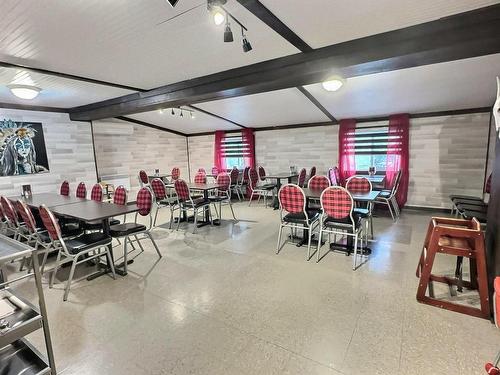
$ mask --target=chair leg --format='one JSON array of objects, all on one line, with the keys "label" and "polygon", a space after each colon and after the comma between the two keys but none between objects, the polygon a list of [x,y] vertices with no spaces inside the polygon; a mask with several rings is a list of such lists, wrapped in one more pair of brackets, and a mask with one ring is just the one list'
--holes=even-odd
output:
[{"label": "chair leg", "polygon": [[232,213],[232,217],[233,215],[234,220],[237,220],[235,216],[234,210],[233,209],[231,201],[229,199],[229,205]]},{"label": "chair leg", "polygon": [[156,251],[160,259],[161,257],[162,259],[162,254],[161,254],[159,249],[157,245],[150,232],[149,232],[144,233],[148,236],[152,243],[155,248]]},{"label": "chair leg", "polygon": [[393,210],[391,206],[391,204],[387,199],[386,203],[388,207],[390,213],[393,221],[395,221],[395,216],[393,212]]},{"label": "chair leg", "polygon": [[49,284],[49,288],[52,288],[54,283],[56,274],[60,265],[61,255],[61,251],[59,251],[56,260],[56,264],[53,270],[53,272],[51,276]]},{"label": "chair leg", "polygon": [[138,245],[141,250],[141,253],[144,252],[144,249],[138,237],[136,236],[138,235],[134,235],[134,239],[135,238]]},{"label": "chair leg", "polygon": [[358,243],[358,234],[357,234],[353,237],[355,237],[354,242],[354,247],[353,264],[353,270],[356,270],[357,262],[357,257],[358,247],[357,249]]},{"label": "chair leg", "polygon": [[63,297],[63,301],[67,301],[67,298],[69,294],[71,283],[74,273],[76,266],[77,258],[74,258],[72,263],[71,268],[67,282],[65,289],[64,295]]},{"label": "chair leg", "polygon": [[40,266],[40,274],[43,275],[44,271],[44,270],[46,263],[48,257],[49,251],[50,250],[46,249]]},{"label": "chair leg", "polygon": [[310,226],[308,232],[308,251],[306,261],[309,261],[311,256],[311,249],[312,231],[312,226]]},{"label": "chair leg", "polygon": [[254,191],[253,189],[249,200],[249,206],[250,206],[254,195]]},{"label": "chair leg", "polygon": [[110,251],[107,247],[105,247],[106,251],[106,257],[111,269],[112,273],[112,278],[116,280],[116,276],[115,269],[111,256]]},{"label": "chair leg", "polygon": [[217,204],[215,201],[213,204],[216,214],[216,215],[219,219],[219,211],[217,209]]},{"label": "chair leg", "polygon": [[128,255],[127,248],[127,242],[129,241],[129,237],[127,236],[126,236],[123,241],[124,243],[123,249],[124,253],[123,262],[123,269],[125,276],[127,273],[127,265],[128,259],[127,253]]},{"label": "chair leg", "polygon": [[[369,219],[370,221],[370,232],[371,238],[372,240],[376,237],[373,237],[373,217],[371,214]],[[367,240],[367,244],[368,246],[368,242]],[[368,239],[368,236],[367,237]]]},{"label": "chair leg", "polygon": [[280,226],[278,238],[276,254],[278,254],[281,248],[281,240],[283,227],[281,224]]},{"label": "chair leg", "polygon": [[177,227],[176,231],[177,230],[178,232],[180,225],[181,218],[182,212],[182,208],[179,208],[179,213]]},{"label": "chair leg", "polygon": [[153,223],[153,227],[156,227],[157,216],[158,214],[159,208],[157,205],[156,210],[156,211]]},{"label": "chair leg", "polygon": [[[318,241],[317,248],[316,253],[317,251],[317,258],[316,262],[317,264],[320,260],[320,251],[322,239],[323,232],[322,227],[322,225],[320,225],[320,229],[318,237]],[[328,236],[330,236],[330,233],[328,233]]]},{"label": "chair leg", "polygon": [[197,220],[198,212],[196,208],[194,211],[194,225],[193,232],[191,233],[195,234],[196,233],[197,225]]},{"label": "chair leg", "polygon": [[173,216],[173,212],[174,212],[171,208],[170,211],[171,215],[170,216],[169,229],[172,229]]}]

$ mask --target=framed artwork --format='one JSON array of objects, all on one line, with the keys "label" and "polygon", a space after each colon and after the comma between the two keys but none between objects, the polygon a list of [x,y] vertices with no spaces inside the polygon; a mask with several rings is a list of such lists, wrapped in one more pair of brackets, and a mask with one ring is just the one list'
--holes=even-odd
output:
[{"label": "framed artwork", "polygon": [[17,122],[5,119],[0,121],[0,176],[6,176],[25,175],[30,174],[45,173],[49,171],[48,159],[47,157],[43,129],[42,124],[34,122]]}]

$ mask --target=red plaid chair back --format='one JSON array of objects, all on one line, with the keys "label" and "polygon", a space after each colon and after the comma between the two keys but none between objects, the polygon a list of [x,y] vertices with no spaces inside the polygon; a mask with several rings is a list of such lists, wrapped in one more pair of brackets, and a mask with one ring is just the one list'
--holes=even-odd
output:
[{"label": "red plaid chair back", "polygon": [[125,205],[127,202],[127,192],[123,185],[119,185],[115,190],[113,198],[113,203],[119,205]]},{"label": "red plaid chair back", "polygon": [[334,186],[338,185],[338,182],[336,174],[334,168],[330,168],[328,172],[328,175],[331,185]]},{"label": "red plaid chair back", "polygon": [[150,214],[152,207],[152,205],[153,201],[151,192],[147,187],[146,189],[145,187],[140,189],[137,195],[136,200],[137,207],[139,208],[138,213],[142,216],[146,216]]},{"label": "red plaid chair back", "polygon": [[392,185],[391,190],[393,194],[397,191],[400,181],[402,174],[402,170],[399,170],[397,174],[396,173],[396,178],[394,179],[393,186]]},{"label": "red plaid chair back", "polygon": [[201,173],[206,175],[206,170],[203,168],[199,168],[197,172],[197,173]]},{"label": "red plaid chair back", "polygon": [[264,181],[266,178],[266,174],[265,169],[261,166],[259,166],[258,169],[258,173],[260,180]]},{"label": "red plaid chair back", "polygon": [[249,180],[249,173],[248,175],[250,168],[251,167],[245,167],[244,169],[243,176],[243,180],[244,182],[248,182]]},{"label": "red plaid chair back", "polygon": [[139,173],[139,180],[144,184],[149,184],[149,179],[147,174],[144,170],[140,170]]},{"label": "red plaid chair back", "polygon": [[308,183],[308,188],[312,189],[313,190],[318,190],[322,191],[328,187],[330,186],[330,182],[328,178],[328,177],[321,175],[316,175],[311,178]]},{"label": "red plaid chair back", "polygon": [[86,198],[87,190],[86,191],[86,186],[84,182],[80,182],[78,185],[76,192],[76,197],[81,198]]},{"label": "red plaid chair back", "polygon": [[324,190],[320,198],[321,205],[324,213],[329,217],[336,219],[344,219],[351,216],[354,204],[351,196],[348,191],[344,188],[339,186],[334,186],[328,188]]},{"label": "red plaid chair back", "polygon": [[180,169],[178,167],[174,167],[171,172],[172,178],[174,180],[175,180],[179,179],[180,175]]},{"label": "red plaid chair back", "polygon": [[303,186],[305,182],[306,177],[306,173],[307,173],[305,168],[302,168],[300,172],[299,171],[298,184],[299,186]]},{"label": "red plaid chair back", "polygon": [[59,224],[54,214],[45,206],[43,205],[39,207],[39,213],[43,223],[51,239],[55,241],[61,239],[61,233]]},{"label": "red plaid chair back", "polygon": [[62,182],[60,188],[60,195],[67,196],[69,196],[70,190],[69,182],[65,180],[65,181]]},{"label": "red plaid chair back", "polygon": [[190,194],[189,189],[187,183],[183,180],[179,179],[177,180],[176,180],[174,184],[176,192],[177,195],[179,200],[184,201],[189,200],[190,198]]},{"label": "red plaid chair back", "polygon": [[361,194],[367,193],[371,192],[372,188],[370,181],[367,178],[358,176],[354,176],[349,179],[346,184],[346,188],[350,193]]},{"label": "red plaid chair back", "polygon": [[99,184],[95,184],[92,189],[91,192],[91,200],[95,201],[102,202],[103,194],[102,186]]},{"label": "red plaid chair back", "polygon": [[281,187],[279,191],[279,201],[281,209],[293,214],[296,213],[300,213],[304,212],[305,208],[305,203],[306,199],[304,193],[300,187],[296,185],[292,184],[286,184]]},{"label": "red plaid chair back", "polygon": [[259,177],[256,170],[254,168],[250,168],[248,172],[249,175],[250,185],[253,190],[257,185],[259,180]]},{"label": "red plaid chair back", "polygon": [[18,218],[17,213],[13,206],[11,201],[8,199],[2,196],[0,199],[0,203],[2,207],[2,210],[7,220],[13,224],[17,225],[18,223]]},{"label": "red plaid chair back", "polygon": [[212,175],[217,176],[218,176],[219,172],[218,168],[214,166],[213,168],[212,166],[211,173]]},{"label": "red plaid chair back", "polygon": [[34,217],[31,211],[27,205],[22,201],[18,200],[16,203],[17,210],[19,214],[24,222],[30,233],[35,233],[36,231],[36,222]]},{"label": "red plaid chair back", "polygon": [[237,168],[233,168],[230,174],[231,184],[236,184],[238,182],[239,174],[239,170]]},{"label": "red plaid chair back", "polygon": [[309,179],[310,179],[314,176],[316,175],[316,168],[314,165],[313,168],[312,166],[310,170]]},{"label": "red plaid chair back", "polygon": [[486,193],[490,194],[491,188],[491,183],[492,175],[491,172],[486,182],[485,191]]},{"label": "red plaid chair back", "polygon": [[194,181],[195,183],[204,184],[207,182],[207,178],[205,173],[199,172],[195,175]]},{"label": "red plaid chair back", "polygon": [[155,196],[156,200],[162,200],[166,198],[166,189],[164,184],[162,180],[158,178],[156,178],[151,181],[151,187]]},{"label": "red plaid chair back", "polygon": [[229,185],[230,187],[231,180],[230,176],[226,173],[222,172],[217,177],[217,184],[222,185],[224,186],[218,188],[218,192],[219,191],[227,192],[229,189]]}]

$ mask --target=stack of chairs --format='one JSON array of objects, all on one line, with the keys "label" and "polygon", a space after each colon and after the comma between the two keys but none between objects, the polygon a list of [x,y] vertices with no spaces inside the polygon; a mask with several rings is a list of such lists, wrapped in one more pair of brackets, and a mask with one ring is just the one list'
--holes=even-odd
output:
[{"label": "stack of chairs", "polygon": [[[469,220],[474,217],[482,224],[486,224],[487,220],[487,213],[488,205],[484,199],[484,193],[482,197],[478,197],[465,195],[449,195],[452,202],[451,214],[455,214],[456,217],[460,216],[465,219]],[[490,174],[486,182],[484,192],[486,194],[490,195],[491,185],[491,180],[492,176]]]}]

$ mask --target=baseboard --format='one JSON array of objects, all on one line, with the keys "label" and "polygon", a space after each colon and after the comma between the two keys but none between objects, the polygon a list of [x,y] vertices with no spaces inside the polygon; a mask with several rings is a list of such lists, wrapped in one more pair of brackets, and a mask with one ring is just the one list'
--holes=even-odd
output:
[{"label": "baseboard", "polygon": [[411,206],[405,205],[404,209],[414,210],[418,211],[433,212],[446,213],[450,213],[450,208],[437,207],[419,206]]}]

